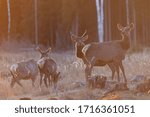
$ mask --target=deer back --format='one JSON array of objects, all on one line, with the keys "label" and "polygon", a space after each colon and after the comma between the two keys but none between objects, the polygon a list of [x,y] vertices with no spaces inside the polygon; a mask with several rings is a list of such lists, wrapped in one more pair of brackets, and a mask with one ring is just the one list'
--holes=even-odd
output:
[{"label": "deer back", "polygon": [[33,76],[39,75],[38,74],[38,67],[35,60],[32,59],[27,61],[17,63],[12,65],[10,68],[11,72],[14,74],[16,75],[14,76],[18,76],[16,77],[21,79],[22,78],[27,78],[30,76],[28,75]]},{"label": "deer back", "polygon": [[99,60],[103,62],[110,62],[115,59],[119,57],[119,58],[124,59],[125,55],[124,56],[124,52],[120,45],[114,42],[108,42],[106,43],[92,43],[85,46],[82,51],[83,51],[84,55],[88,60],[88,61],[91,60],[92,57],[95,57],[97,61],[98,60]]}]

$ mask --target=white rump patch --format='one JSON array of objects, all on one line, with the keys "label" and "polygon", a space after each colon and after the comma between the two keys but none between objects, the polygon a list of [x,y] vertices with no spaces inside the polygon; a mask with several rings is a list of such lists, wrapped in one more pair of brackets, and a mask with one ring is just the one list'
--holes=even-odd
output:
[{"label": "white rump patch", "polygon": [[84,46],[82,50],[82,53],[85,55],[87,51],[91,45],[92,44],[88,44]]},{"label": "white rump patch", "polygon": [[10,70],[16,77],[17,75],[18,64],[14,64],[10,66]]},{"label": "white rump patch", "polygon": [[11,65],[10,69],[13,73],[16,72],[17,72],[18,64],[14,64],[12,65]]}]

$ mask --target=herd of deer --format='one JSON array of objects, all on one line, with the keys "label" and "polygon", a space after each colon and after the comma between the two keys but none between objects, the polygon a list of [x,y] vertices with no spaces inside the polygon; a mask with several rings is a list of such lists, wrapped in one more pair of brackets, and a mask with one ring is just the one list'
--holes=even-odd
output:
[{"label": "herd of deer", "polygon": [[[39,60],[37,61],[33,59],[27,61],[16,63],[10,66],[10,72],[12,76],[13,77],[10,85],[11,85],[12,88],[15,84],[16,82],[19,86],[23,87],[21,83],[20,84],[20,80],[32,80],[32,86],[34,87],[35,80],[37,79],[38,73],[40,73],[40,88],[42,84],[43,79],[46,87],[53,85],[56,90],[57,81],[59,80],[60,76],[60,72],[57,72],[57,66],[55,61],[51,58],[50,58],[48,53],[51,51],[51,48],[50,48],[45,51],[42,51],[39,47],[35,49],[38,50],[40,52],[41,56]],[[48,81],[49,85],[47,83]]]},{"label": "herd of deer", "polygon": [[[122,61],[126,58],[125,57],[127,51],[130,47],[130,33],[133,28],[134,28],[134,24],[132,22],[131,24],[124,27],[117,23],[117,27],[121,33],[122,38],[117,40],[113,38],[113,41],[104,42],[102,43],[96,42],[92,42],[88,44],[85,44],[85,42],[88,38],[88,35],[86,35],[86,30],[82,36],[78,36],[73,34],[70,32],[72,41],[75,43],[76,55],[79,58],[83,61],[86,67],[85,68],[85,75],[86,81],[87,83],[89,78],[90,80],[92,69],[95,66],[103,66],[108,65],[112,72],[112,81],[114,78],[115,72],[117,72],[117,76],[118,82],[120,81],[119,70],[120,68],[122,72],[124,77],[124,82],[128,82],[127,81],[124,68]],[[41,87],[42,83],[43,80],[46,87],[53,85],[55,89],[58,81],[60,77],[60,72],[57,72],[57,66],[56,62],[47,54],[51,51],[51,48],[45,51],[42,51],[38,46],[37,50],[41,53],[41,58],[37,61],[34,60],[34,59],[26,61],[27,62],[22,62],[14,64],[10,67],[10,72],[12,76],[11,87],[13,87],[15,83],[16,83],[22,87],[22,85],[20,82],[20,80],[32,79],[32,83],[33,87],[39,71],[40,75],[40,85]]]}]

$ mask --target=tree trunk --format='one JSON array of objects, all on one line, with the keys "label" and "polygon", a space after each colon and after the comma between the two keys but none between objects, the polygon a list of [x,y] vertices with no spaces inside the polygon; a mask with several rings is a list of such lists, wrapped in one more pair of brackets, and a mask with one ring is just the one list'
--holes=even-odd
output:
[{"label": "tree trunk", "polygon": [[8,12],[8,40],[10,40],[10,36],[11,24],[11,18],[10,5],[10,0],[7,0],[7,4]]},{"label": "tree trunk", "polygon": [[136,47],[137,41],[136,32],[137,30],[136,27],[137,29],[136,24],[136,15],[135,8],[133,8],[133,16],[134,28],[134,33],[133,40],[134,38],[133,46]]},{"label": "tree trunk", "polygon": [[103,2],[105,1],[102,0],[96,0],[96,4],[97,14],[98,28],[98,34],[99,42],[103,42],[103,41],[104,35],[103,37],[104,33],[103,21],[104,17],[104,6]]},{"label": "tree trunk", "polygon": [[35,44],[38,45],[39,44],[38,41],[38,15],[37,2],[39,1],[35,0],[34,0],[35,2],[34,1],[35,8],[34,6],[35,10]]},{"label": "tree trunk", "polygon": [[127,18],[127,22],[128,26],[130,22],[130,16],[129,12],[130,14],[129,5],[129,0],[126,0],[126,12]]},{"label": "tree trunk", "polygon": [[110,0],[108,0],[108,24],[109,28],[108,26],[109,31],[108,29],[109,33],[109,40],[108,38],[109,41],[113,39],[110,38],[112,38],[111,29],[111,25],[112,27],[111,22],[111,4]]}]

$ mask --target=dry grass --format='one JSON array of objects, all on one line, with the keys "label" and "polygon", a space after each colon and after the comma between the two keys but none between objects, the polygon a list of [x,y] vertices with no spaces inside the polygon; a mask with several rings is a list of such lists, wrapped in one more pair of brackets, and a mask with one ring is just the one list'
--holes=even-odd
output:
[{"label": "dry grass", "polygon": [[[38,87],[39,82],[39,78],[36,82],[36,87],[32,89],[31,81],[22,81],[24,88],[19,87],[16,83],[15,88],[11,89],[9,85],[11,77],[9,73],[9,68],[11,64],[33,58],[37,60],[39,57],[39,53],[34,51],[18,52],[11,52],[0,51],[0,82],[0,99],[18,99],[24,97],[28,97],[34,99],[49,99],[53,98],[64,99],[99,99],[102,95],[102,91],[98,90],[89,91],[84,85],[85,80],[84,75],[84,66],[81,60],[77,59],[72,51],[70,51],[62,53],[55,53],[51,54],[52,58],[54,58],[58,65],[58,68],[61,73],[62,79],[59,81],[57,94],[52,88],[46,89],[43,84],[41,93]],[[150,77],[150,70],[149,72],[150,66],[150,51],[148,50],[143,51],[145,52],[131,54],[131,55],[126,58],[123,62],[125,66],[126,74],[129,81],[132,78],[137,75],[146,75],[144,76]],[[93,74],[103,74],[109,77],[111,76],[111,74],[110,70],[107,65],[104,67],[94,68],[93,70]],[[144,97],[136,96],[136,97],[131,94],[127,93],[123,93],[118,93],[125,97],[122,99],[150,99],[150,95],[145,95]]]}]

